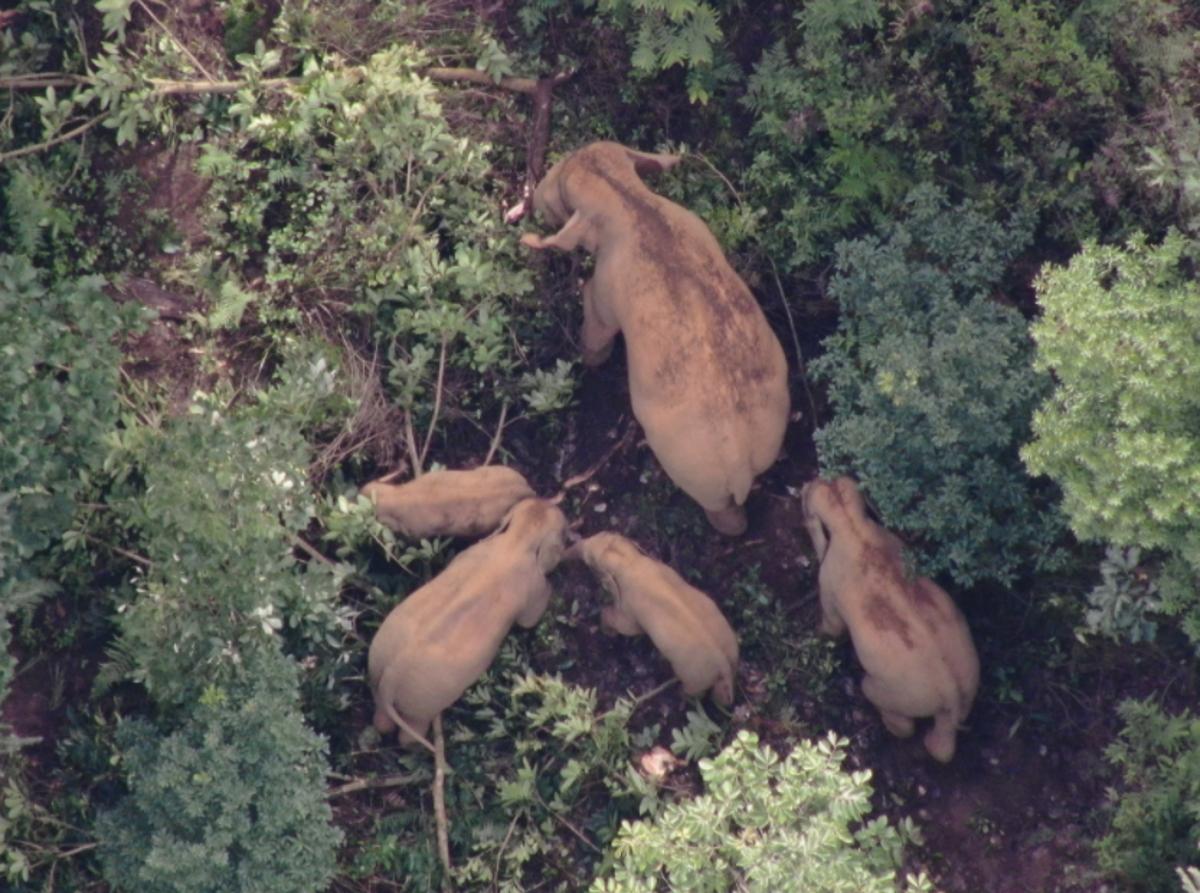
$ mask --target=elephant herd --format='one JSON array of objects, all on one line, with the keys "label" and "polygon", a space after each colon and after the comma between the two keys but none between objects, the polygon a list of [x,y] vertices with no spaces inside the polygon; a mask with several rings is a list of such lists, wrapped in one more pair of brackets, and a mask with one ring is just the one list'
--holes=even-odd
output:
[{"label": "elephant herd", "polygon": [[[559,230],[548,238],[526,233],[521,242],[534,249],[586,250],[594,256],[594,275],[583,287],[582,355],[586,366],[605,361],[619,332],[625,338],[632,409],[656,457],[672,481],[700,505],[717,531],[736,537],[748,526],[744,505],[754,478],[777,460],[790,412],[785,354],[752,294],[731,267],[707,226],[692,212],[652,192],[640,178],[677,164],[679,156],[642,153],[608,141],[587,145],[554,166],[534,191],[533,208]],[[539,498],[516,470],[492,465],[468,471],[436,471],[404,484],[371,483],[364,488],[381,522],[406,536],[485,536],[392,610],[370,643],[368,675],[376,706],[374,724],[382,734],[398,729],[401,743],[424,742],[429,723],[489,667],[513,623],[532,627],[545,612],[551,592],[547,576],[565,557],[587,563],[611,598],[600,614],[604,629],[626,635],[648,634],[691,696],[709,691],[723,705],[734,700],[738,657],[737,636],[712,599],[618,533],[603,532],[574,543],[566,517],[552,501]],[[935,759],[949,762],[978,687],[979,662],[965,618],[942,587],[906,569],[900,539],[872,520],[853,479],[811,480],[801,490],[804,523],[818,557],[822,632],[849,636],[866,672],[861,686],[892,734],[910,736],[916,719],[933,717],[924,745]]]}]

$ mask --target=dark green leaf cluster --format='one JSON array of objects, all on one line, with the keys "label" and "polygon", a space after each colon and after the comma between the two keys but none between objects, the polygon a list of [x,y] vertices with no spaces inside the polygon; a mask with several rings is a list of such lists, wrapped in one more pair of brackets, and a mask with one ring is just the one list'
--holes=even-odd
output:
[{"label": "dark green leaf cluster", "polygon": [[[23,256],[0,254],[0,332],[4,332],[0,356],[0,702],[6,696],[15,664],[8,650],[11,614],[29,608],[52,589],[63,554],[61,543],[77,512],[76,500],[87,492],[104,459],[104,439],[117,423],[120,351],[115,338],[135,325],[136,313],[116,306],[104,293],[99,276],[51,282]],[[0,732],[0,750],[5,749],[5,736]]]},{"label": "dark green leaf cluster", "polygon": [[1200,719],[1189,713],[1169,715],[1149,701],[1126,701],[1118,708],[1125,725],[1117,741],[1107,749],[1107,761],[1120,773],[1122,789],[1109,791],[1114,813],[1111,831],[1098,844],[1098,854],[1103,868],[1119,877],[1123,888],[1138,893],[1172,893],[1179,889],[1176,868],[1195,863],[1197,842],[1200,838]]},{"label": "dark green leaf cluster", "polygon": [[824,474],[851,472],[862,482],[886,525],[914,539],[923,573],[947,573],[963,586],[984,579],[1008,581],[1022,568],[1045,567],[1063,524],[1054,506],[1043,500],[1021,464],[1017,450],[1028,439],[1031,412],[1050,386],[1047,377],[1032,370],[1032,344],[1020,314],[990,296],[1009,260],[1028,241],[1029,222],[1018,218],[1006,226],[992,221],[968,203],[952,208],[938,190],[925,186],[909,195],[905,216],[882,235],[839,245],[837,275],[830,290],[842,308],[838,331],[825,342],[826,353],[811,366],[814,377],[826,381],[834,418],[815,434]]},{"label": "dark green leaf cluster", "polygon": [[248,659],[242,679],[228,687],[209,686],[180,728],[166,736],[144,721],[127,721],[118,732],[118,745],[130,792],[114,809],[101,815],[96,824],[104,876],[115,890],[130,893],[301,893],[324,890],[336,867],[335,854],[342,835],[331,823],[331,811],[324,798],[324,742],[306,727],[298,707],[295,665],[276,651],[263,651]]}]

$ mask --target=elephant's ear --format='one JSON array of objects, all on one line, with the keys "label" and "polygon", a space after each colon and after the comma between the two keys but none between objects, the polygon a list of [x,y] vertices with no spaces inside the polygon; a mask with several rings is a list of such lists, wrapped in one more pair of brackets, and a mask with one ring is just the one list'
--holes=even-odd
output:
[{"label": "elephant's ear", "polygon": [[648,153],[626,148],[625,150],[639,176],[652,175],[665,172],[683,160],[681,155],[662,153]]}]

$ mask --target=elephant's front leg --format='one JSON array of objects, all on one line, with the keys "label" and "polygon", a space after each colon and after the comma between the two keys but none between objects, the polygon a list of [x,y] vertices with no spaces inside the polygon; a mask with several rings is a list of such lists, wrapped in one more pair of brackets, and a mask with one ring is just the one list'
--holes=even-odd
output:
[{"label": "elephant's front leg", "polygon": [[615,338],[620,330],[618,325],[608,322],[604,313],[603,302],[598,293],[595,276],[583,285],[583,323],[581,333],[581,345],[582,361],[586,366],[593,367],[601,364],[610,356]]}]

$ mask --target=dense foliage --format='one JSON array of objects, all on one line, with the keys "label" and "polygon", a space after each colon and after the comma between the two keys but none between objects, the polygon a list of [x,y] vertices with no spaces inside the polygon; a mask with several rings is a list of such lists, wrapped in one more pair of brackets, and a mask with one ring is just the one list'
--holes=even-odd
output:
[{"label": "dense foliage", "polygon": [[927,573],[947,573],[965,586],[986,577],[1008,582],[1019,569],[1050,567],[1060,523],[1053,503],[1041,497],[1019,462],[1018,449],[1028,436],[1030,415],[1049,383],[1032,368],[1032,345],[1020,314],[991,298],[1006,264],[1028,241],[1027,222],[995,223],[969,204],[953,208],[938,191],[926,187],[911,193],[903,216],[881,235],[839,245],[838,272],[829,289],[842,310],[838,331],[825,342],[825,354],[811,365],[814,376],[827,382],[834,419],[815,433],[824,473],[854,472],[875,504],[885,524],[914,536],[921,546],[920,568]]},{"label": "dense foliage", "polygon": [[1036,286],[1043,315],[1031,328],[1037,343],[1037,366],[1054,374],[1055,388],[1034,416],[1034,439],[1022,453],[1031,471],[1052,476],[1063,489],[1063,509],[1080,539],[1101,540],[1118,546],[1161,550],[1181,560],[1184,587],[1166,609],[1184,615],[1184,628],[1200,643],[1200,609],[1194,581],[1200,578],[1200,513],[1195,498],[1200,482],[1200,342],[1200,289],[1194,279],[1197,247],[1175,231],[1156,247],[1137,236],[1124,247],[1087,244],[1066,266],[1045,268]]},{"label": "dense foliage", "polygon": [[1119,706],[1124,725],[1118,740],[1107,749],[1107,758],[1120,772],[1122,789],[1111,793],[1115,812],[1110,833],[1100,841],[1098,851],[1102,866],[1119,877],[1124,888],[1143,893],[1167,893],[1178,889],[1177,869],[1194,861],[1200,833],[1200,719],[1191,714],[1168,715],[1151,702],[1128,701]]},{"label": "dense foliage", "polygon": [[[118,307],[103,293],[100,277],[73,278],[52,282],[23,255],[0,254],[0,328],[6,335],[0,354],[0,493],[0,701],[5,697],[16,665],[9,648],[11,615],[20,610],[26,614],[66,576],[62,540],[104,463],[104,438],[117,423],[120,350],[114,339],[135,323],[136,312]],[[10,745],[0,724],[0,751]]]},{"label": "dense foliage", "polygon": [[335,851],[341,836],[330,824],[331,812],[323,793],[324,743],[306,727],[297,702],[295,668],[284,657],[266,652],[247,660],[247,677],[234,687],[207,686],[183,726],[167,735],[142,720],[129,721],[118,730],[117,745],[131,791],[114,809],[99,816],[96,826],[105,878],[119,891],[218,893],[286,893],[322,889],[336,870]]},{"label": "dense foliage", "polygon": [[[768,747],[761,747],[755,734],[743,730],[718,756],[698,763],[707,793],[666,808],[653,821],[625,822],[613,846],[614,864],[591,889],[611,893],[668,889],[715,893],[730,890],[830,893],[837,890],[895,891],[895,876],[905,839],[916,833],[907,820],[898,830],[883,819],[865,820],[871,810],[869,772],[842,772],[845,742],[834,737],[814,743],[802,740],[784,760]],[[908,878],[904,890],[931,890],[926,879]]]},{"label": "dense foliage", "polygon": [[[1164,702],[1196,692],[1194,648],[1200,642],[1200,19],[1173,0],[806,0],[769,8],[736,0],[23,0],[0,12],[0,876],[14,890],[925,889],[967,879],[961,853],[1010,853],[973,814],[961,851],[924,848],[907,819],[925,793],[891,777],[873,763],[856,668],[804,616],[815,582],[791,500],[806,475],[853,472],[883,521],[912,546],[914,566],[955,587],[984,657],[984,682],[963,746],[1031,753],[1070,710],[1088,711],[1088,729],[1106,729],[1114,678],[1141,694],[1162,682]],[[433,760],[379,743],[369,726],[365,646],[385,613],[439,570],[463,543],[402,540],[379,523],[355,487],[370,475],[503,458],[547,494],[618,442],[622,418],[596,409],[596,390],[612,389],[624,413],[619,353],[607,368],[582,374],[570,333],[578,328],[579,258],[530,256],[503,211],[518,200],[531,148],[553,160],[596,137],[686,156],[653,187],[704,218],[758,297],[789,352],[796,419],[787,458],[760,480],[751,516],[798,524],[793,536],[716,540],[641,448],[607,453],[615,489],[599,473],[565,496],[564,509],[645,542],[713,594],[741,636],[739,694],[728,715],[654,688],[666,676],[646,642],[599,640],[590,591],[565,568],[554,583],[560,596],[537,629],[509,636],[493,668],[445,715],[447,860],[438,853]],[[1197,720],[1134,702],[1109,750],[1112,809],[1089,867],[1130,890],[1174,890],[1196,884]],[[570,73],[555,88],[548,134],[529,133],[537,106],[523,77]],[[950,792],[963,778],[962,759],[936,787]],[[908,776],[901,743],[890,775]]]}]

